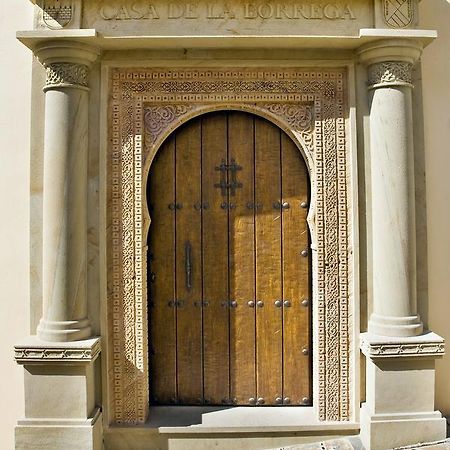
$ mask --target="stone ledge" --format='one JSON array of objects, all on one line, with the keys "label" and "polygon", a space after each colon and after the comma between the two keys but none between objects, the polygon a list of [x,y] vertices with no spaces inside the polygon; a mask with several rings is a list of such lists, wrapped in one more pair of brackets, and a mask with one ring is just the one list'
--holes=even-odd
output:
[{"label": "stone ledge", "polygon": [[14,346],[15,359],[18,364],[36,364],[55,363],[76,364],[93,362],[99,355],[101,351],[101,338],[97,337],[80,341],[66,342],[58,343],[43,341],[34,336],[31,336],[21,343]]},{"label": "stone ledge", "polygon": [[364,355],[371,358],[396,358],[419,357],[441,357],[445,355],[445,342],[443,338],[433,332],[429,332],[419,336],[409,337],[391,337],[379,336],[367,333],[361,334],[361,339],[360,348]]}]

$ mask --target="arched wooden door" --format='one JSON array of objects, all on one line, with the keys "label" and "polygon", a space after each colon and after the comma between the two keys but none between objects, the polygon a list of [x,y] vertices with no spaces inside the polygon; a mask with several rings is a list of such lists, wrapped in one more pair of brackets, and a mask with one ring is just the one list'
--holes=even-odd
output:
[{"label": "arched wooden door", "polygon": [[306,220],[309,198],[309,184],[306,166],[296,146],[284,132],[266,120],[250,114],[235,111],[211,113],[192,120],[173,133],[160,150],[151,168],[148,185],[149,210],[152,219],[149,237],[149,296],[151,400],[153,404],[213,405],[311,405],[310,271],[309,236]]}]

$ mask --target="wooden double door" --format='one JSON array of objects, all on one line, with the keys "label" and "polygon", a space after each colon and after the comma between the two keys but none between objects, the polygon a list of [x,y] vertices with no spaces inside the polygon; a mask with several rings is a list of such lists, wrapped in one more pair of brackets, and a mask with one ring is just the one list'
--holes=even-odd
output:
[{"label": "wooden double door", "polygon": [[207,114],[190,121],[171,135],[159,151],[151,168],[147,191],[151,221],[149,240],[149,299],[151,400],[153,404],[208,405],[306,405],[311,403],[310,272],[309,234],[306,220],[309,198],[309,184],[306,166],[293,141],[281,130],[266,120],[250,114],[232,111]]}]

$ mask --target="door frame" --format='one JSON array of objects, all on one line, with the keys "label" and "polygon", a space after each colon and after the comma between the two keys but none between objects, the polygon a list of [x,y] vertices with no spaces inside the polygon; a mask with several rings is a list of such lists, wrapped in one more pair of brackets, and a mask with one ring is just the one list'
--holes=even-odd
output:
[{"label": "door frame", "polygon": [[[109,144],[106,149],[108,161],[107,180],[107,221],[109,225],[106,240],[108,268],[106,314],[106,356],[108,412],[108,422],[112,424],[146,423],[149,413],[148,388],[146,266],[146,245],[150,219],[146,209],[145,186],[151,162],[162,143],[177,127],[195,117],[216,110],[239,110],[262,116],[284,130],[297,145],[307,165],[311,186],[311,204],[308,220],[311,236],[312,262],[313,405],[308,412],[308,423],[357,421],[359,402],[355,331],[358,327],[357,308],[354,296],[356,289],[354,241],[356,230],[354,188],[355,177],[354,144],[350,131],[348,67],[307,68],[185,68],[175,67],[167,69],[116,67],[112,64],[106,68],[110,98],[108,113]],[[313,122],[304,121],[308,111],[312,112]],[[157,90],[165,82],[171,91]],[[239,91],[241,85],[248,87]]]}]

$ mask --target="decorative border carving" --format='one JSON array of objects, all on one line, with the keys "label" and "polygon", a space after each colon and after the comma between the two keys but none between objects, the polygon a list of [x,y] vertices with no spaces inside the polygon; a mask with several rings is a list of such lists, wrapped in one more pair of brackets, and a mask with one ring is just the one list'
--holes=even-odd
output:
[{"label": "decorative border carving", "polygon": [[383,62],[374,64],[369,67],[369,85],[372,87],[377,87],[385,85],[405,85],[412,86],[412,73],[413,65],[405,62]]},{"label": "decorative border carving", "polygon": [[89,70],[86,65],[80,64],[62,62],[60,63],[55,63],[49,64],[46,68],[46,84],[44,89],[57,86],[66,85],[88,88],[88,78]]},{"label": "decorative border carving", "polygon": [[345,71],[341,69],[313,70],[291,69],[276,70],[268,69],[126,69],[118,68],[111,71],[112,96],[110,106],[109,193],[108,279],[109,361],[111,404],[111,418],[114,423],[142,423],[146,421],[148,410],[147,312],[146,297],[146,235],[148,224],[144,202],[146,174],[153,158],[164,139],[182,123],[205,112],[221,109],[239,109],[264,116],[284,129],[301,147],[310,170],[313,216],[309,218],[314,249],[313,258],[314,275],[313,294],[318,320],[313,326],[318,337],[318,412],[321,421],[345,421],[350,419],[349,384],[350,369],[349,348],[351,315],[349,311],[349,265],[352,255],[350,248],[348,187],[350,178],[346,141],[346,107]]},{"label": "decorative border carving", "polygon": [[433,356],[431,357],[444,356],[445,354],[445,342],[433,342],[413,343],[409,344],[401,343],[377,344],[367,342],[363,340],[361,344],[361,351],[367,356],[371,358],[383,358],[416,357]]},{"label": "decorative border carving", "polygon": [[66,345],[65,347],[61,345],[52,347],[51,344],[45,347],[31,344],[23,346],[19,345],[15,346],[14,350],[15,354],[15,359],[18,364],[22,364],[54,362],[71,362],[88,363],[93,361],[99,356],[101,349],[101,339],[96,339],[92,346],[82,346]]}]

